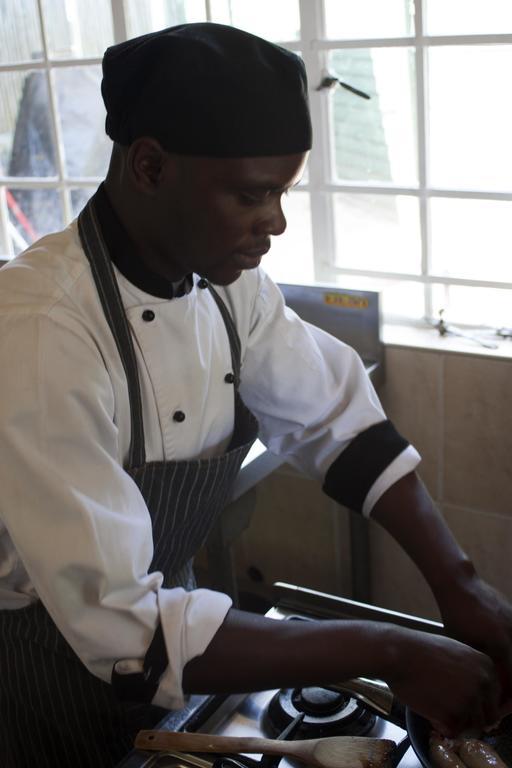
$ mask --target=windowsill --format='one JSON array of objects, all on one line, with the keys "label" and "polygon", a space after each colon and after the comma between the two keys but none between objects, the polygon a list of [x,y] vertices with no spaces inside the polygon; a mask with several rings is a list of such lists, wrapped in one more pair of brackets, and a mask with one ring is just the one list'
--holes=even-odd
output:
[{"label": "windowsill", "polygon": [[[460,354],[494,358],[512,359],[512,339],[492,339],[490,334],[484,337],[484,341],[496,344],[497,348],[493,349],[485,348],[475,340],[449,335],[441,336],[435,328],[421,327],[411,325],[383,324],[381,331],[381,337],[384,345],[393,347],[412,348],[435,352],[444,352],[452,354]],[[478,331],[474,334],[478,337]]]}]

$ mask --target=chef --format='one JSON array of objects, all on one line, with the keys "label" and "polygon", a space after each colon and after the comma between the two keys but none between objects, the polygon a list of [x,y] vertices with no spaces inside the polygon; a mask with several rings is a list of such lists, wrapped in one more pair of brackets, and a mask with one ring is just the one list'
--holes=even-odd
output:
[{"label": "chef", "polygon": [[[297,55],[232,27],[192,23],[157,32],[109,48],[104,56],[102,92],[107,111],[106,130],[114,143],[108,176],[76,220],[63,231],[39,240],[0,272],[0,750],[3,768],[113,766],[131,747],[137,730],[154,726],[169,709],[184,707],[187,694],[324,683],[363,674],[385,679],[402,701],[448,733],[497,721],[511,682],[512,610],[505,600],[480,580],[467,556],[460,550],[415,473],[420,457],[387,419],[356,352],[285,309],[280,291],[259,266],[262,257],[286,225],[280,199],[300,180],[312,141],[304,66]],[[450,639],[371,622],[282,623],[233,609],[227,595],[195,587],[191,561],[227,500],[241,464],[255,436],[319,483],[331,498],[383,524],[418,564],[437,599]]]}]

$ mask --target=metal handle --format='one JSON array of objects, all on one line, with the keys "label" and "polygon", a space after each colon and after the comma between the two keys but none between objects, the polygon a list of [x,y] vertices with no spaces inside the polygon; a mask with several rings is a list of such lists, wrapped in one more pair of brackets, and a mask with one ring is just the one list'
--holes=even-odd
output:
[{"label": "metal handle", "polygon": [[345,82],[330,74],[326,74],[322,79],[319,85],[316,89],[318,91],[327,89],[330,90],[339,85],[346,90],[362,98],[369,100],[371,97],[366,93]]},{"label": "metal handle", "polygon": [[382,681],[360,677],[328,686],[329,689],[348,693],[376,710],[384,716],[390,716],[394,702],[394,696],[386,683]]}]

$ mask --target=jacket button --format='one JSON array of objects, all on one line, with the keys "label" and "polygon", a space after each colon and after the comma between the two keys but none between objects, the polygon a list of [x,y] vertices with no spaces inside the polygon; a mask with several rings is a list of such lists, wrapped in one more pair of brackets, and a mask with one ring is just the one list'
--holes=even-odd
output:
[{"label": "jacket button", "polygon": [[155,318],[155,313],[151,310],[147,309],[143,311],[142,315],[142,319],[146,322],[150,322],[154,320]]},{"label": "jacket button", "polygon": [[180,410],[178,410],[174,412],[173,416],[173,420],[176,422],[182,422],[184,421],[186,417],[184,412]]},{"label": "jacket button", "polygon": [[197,285],[199,288],[204,289],[208,287],[208,281],[204,278],[200,278],[197,284]]},{"label": "jacket button", "polygon": [[233,384],[235,380],[234,374],[231,372],[230,372],[226,374],[224,378],[224,381],[229,384]]}]

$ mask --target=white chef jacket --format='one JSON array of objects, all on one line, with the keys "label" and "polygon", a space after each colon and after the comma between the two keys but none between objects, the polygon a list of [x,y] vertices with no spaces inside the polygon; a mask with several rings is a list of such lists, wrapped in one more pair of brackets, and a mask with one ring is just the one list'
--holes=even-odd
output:
[{"label": "white chef jacket", "polygon": [[[135,483],[123,468],[130,446],[130,412],[127,385],[117,347],[103,313],[75,221],[62,232],[45,237],[0,271],[0,609],[21,608],[40,597],[56,624],[89,671],[107,682],[117,659],[143,659],[160,618],[170,662],[152,702],[168,708],[183,707],[182,672],[186,662],[205,651],[232,604],[228,596],[209,590],[164,589],[160,572],[147,573],[153,552],[150,514]],[[301,320],[284,305],[280,291],[261,269],[244,272],[233,285],[217,289],[233,316],[241,341],[241,396],[259,421],[261,442],[321,483],[330,465],[357,434],[386,418],[358,355],[348,346]],[[232,369],[229,343],[221,315],[209,291],[197,289],[172,300],[153,297],[136,287],[115,270],[133,337],[140,375],[147,461],[205,458],[226,450],[234,422],[233,388],[225,384],[224,375]],[[362,510],[366,515],[386,488],[418,465],[419,455],[410,445],[380,475],[369,490]],[[145,322],[141,316],[148,307],[156,313],[153,322]],[[183,422],[172,420],[177,409],[186,414]]]}]

